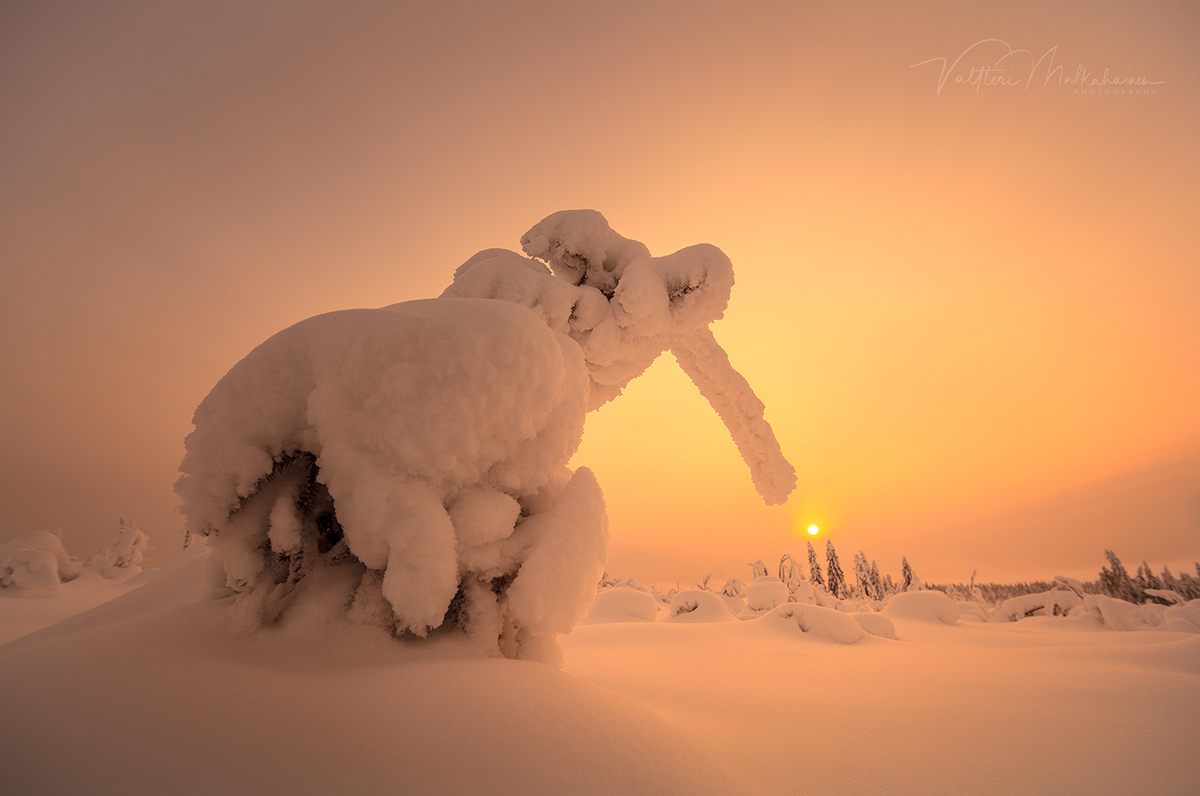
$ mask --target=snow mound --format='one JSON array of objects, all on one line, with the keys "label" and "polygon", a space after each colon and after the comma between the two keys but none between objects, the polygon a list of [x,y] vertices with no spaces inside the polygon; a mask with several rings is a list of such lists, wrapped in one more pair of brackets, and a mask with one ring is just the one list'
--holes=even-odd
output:
[{"label": "snow mound", "polygon": [[68,581],[78,576],[82,569],[81,562],[67,554],[58,535],[49,531],[33,531],[14,538],[0,546],[0,592],[6,596],[35,597],[49,596],[57,590],[61,582]]},{"label": "snow mound", "polygon": [[788,602],[790,593],[788,587],[779,578],[768,576],[763,576],[757,578],[745,587],[746,605],[746,611],[752,614],[756,614],[769,611],[782,604]]},{"label": "snow mound", "polygon": [[198,594],[204,561],[197,558],[151,583],[68,621],[0,648],[0,683],[4,683],[5,793],[178,794],[258,793],[271,794],[595,794],[634,793],[661,796],[722,796],[744,792],[717,763],[673,727],[634,700],[540,665],[478,656],[467,638],[446,634],[419,644],[399,645],[378,628],[336,622],[310,634],[283,626],[234,643],[214,621],[225,600],[194,602],[180,596]]},{"label": "snow mound", "polygon": [[872,612],[868,613],[855,613],[850,615],[867,634],[896,641],[897,637],[894,624],[889,618],[878,613]]},{"label": "snow mound", "polygon": [[931,623],[940,623],[950,625],[956,624],[962,615],[958,605],[942,592],[935,591],[916,591],[897,594],[891,597],[882,612],[889,617]]},{"label": "snow mound", "polygon": [[1163,613],[1164,625],[1166,629],[1179,632],[1200,633],[1200,600],[1193,600],[1185,604],[1167,607]]},{"label": "snow mound", "polygon": [[656,621],[659,602],[649,592],[626,586],[617,586],[598,593],[595,601],[580,624],[597,624],[636,621]]},{"label": "snow mound", "polygon": [[700,623],[736,621],[738,617],[732,612],[721,596],[713,592],[697,589],[687,589],[678,592],[672,596],[669,611],[662,621],[667,622]]},{"label": "snow mound", "polygon": [[797,628],[809,637],[836,642],[842,644],[853,644],[862,640],[866,634],[854,616],[831,609],[811,604],[786,603],[776,607],[764,615],[751,621],[768,626],[785,627],[793,630]]},{"label": "snow mound", "polygon": [[988,611],[981,605],[977,603],[964,601],[957,601],[956,603],[960,609],[961,619],[966,620],[982,622],[987,622],[990,618]]},{"label": "snow mound", "polygon": [[1075,609],[1071,616],[1089,616],[1108,629],[1121,631],[1164,630],[1193,633],[1200,632],[1200,600],[1193,600],[1186,603],[1168,606],[1153,603],[1137,604],[1104,595],[1088,595],[1084,598],[1083,606]]}]

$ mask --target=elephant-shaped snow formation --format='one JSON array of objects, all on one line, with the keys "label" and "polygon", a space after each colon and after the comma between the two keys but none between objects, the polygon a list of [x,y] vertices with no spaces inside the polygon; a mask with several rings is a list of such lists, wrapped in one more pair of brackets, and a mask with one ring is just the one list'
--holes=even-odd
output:
[{"label": "elephant-shaped snow formation", "polygon": [[547,217],[521,239],[530,259],[505,249],[480,252],[461,266],[443,296],[376,309],[332,312],[300,322],[267,340],[231,369],[197,408],[177,486],[189,535],[206,535],[222,563],[224,586],[237,594],[232,614],[249,628],[298,614],[345,612],[351,619],[421,636],[443,626],[463,630],[495,654],[552,660],[558,652],[557,635],[569,631],[591,604],[607,551],[607,523],[601,490],[589,469],[566,467],[581,440],[586,413],[611,399],[668,348],[725,421],[765,501],[783,502],[796,480],[763,416],[763,407],[707,329],[724,311],[734,279],[729,261],[717,248],[702,244],[656,259],[639,243],[620,237],[595,211],[565,211]]}]

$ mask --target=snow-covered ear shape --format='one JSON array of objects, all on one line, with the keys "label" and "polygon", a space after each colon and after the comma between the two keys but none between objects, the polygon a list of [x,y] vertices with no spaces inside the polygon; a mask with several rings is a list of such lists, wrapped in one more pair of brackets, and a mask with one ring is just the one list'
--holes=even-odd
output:
[{"label": "snow-covered ear shape", "polygon": [[540,259],[548,263],[556,276],[577,285],[587,285],[601,291],[606,297],[611,298],[618,282],[629,264],[637,260],[650,260],[649,250],[639,242],[627,239],[615,232],[601,213],[593,210],[568,210],[551,214],[528,231],[521,239],[522,248],[528,256]]},{"label": "snow-covered ear shape", "polygon": [[662,257],[653,258],[652,264],[664,285],[669,303],[672,334],[682,334],[704,327],[721,318],[728,303],[734,281],[732,265],[728,257],[717,247],[707,244],[698,244]]}]

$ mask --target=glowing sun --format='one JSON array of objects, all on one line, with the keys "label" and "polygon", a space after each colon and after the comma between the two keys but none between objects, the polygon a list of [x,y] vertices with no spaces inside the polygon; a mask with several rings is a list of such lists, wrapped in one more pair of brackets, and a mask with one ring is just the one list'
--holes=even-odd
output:
[{"label": "glowing sun", "polygon": [[818,526],[814,525],[810,525],[807,530],[808,534],[813,535],[817,535],[819,531]]}]

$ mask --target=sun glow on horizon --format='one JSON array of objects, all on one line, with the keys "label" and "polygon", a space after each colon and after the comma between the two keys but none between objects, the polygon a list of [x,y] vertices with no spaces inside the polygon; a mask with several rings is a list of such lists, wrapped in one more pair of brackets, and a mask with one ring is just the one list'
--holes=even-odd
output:
[{"label": "sun glow on horizon", "polygon": [[807,533],[812,536],[818,535],[819,529],[817,525],[813,524],[814,525],[809,525],[807,529]]}]

